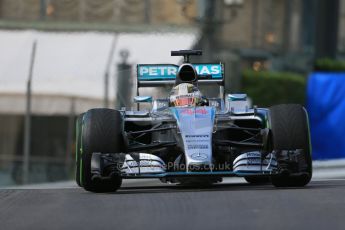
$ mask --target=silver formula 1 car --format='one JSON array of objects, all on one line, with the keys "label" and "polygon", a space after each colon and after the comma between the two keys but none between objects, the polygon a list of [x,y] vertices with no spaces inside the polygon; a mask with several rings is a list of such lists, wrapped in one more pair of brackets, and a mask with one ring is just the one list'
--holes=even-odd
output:
[{"label": "silver formula 1 car", "polygon": [[[275,187],[294,186],[305,186],[311,180],[312,172],[311,147],[307,112],[301,105],[293,104],[276,105],[269,108],[251,107],[246,94],[224,94],[224,69],[221,63],[193,64],[189,62],[190,55],[202,55],[200,50],[171,51],[172,56],[184,56],[184,63],[179,66],[167,64],[137,64],[137,87],[155,87],[170,85],[169,96],[161,99],[154,99],[150,96],[137,96],[133,99],[139,105],[148,104],[150,109],[131,111],[100,108],[90,110],[80,115],[77,120],[76,141],[76,183],[86,190],[96,192],[107,192],[116,191],[121,185],[123,179],[158,178],[163,182],[205,185],[222,181],[222,177],[243,177],[251,184],[272,182]],[[199,89],[199,85],[220,85],[220,98],[208,98]]]}]

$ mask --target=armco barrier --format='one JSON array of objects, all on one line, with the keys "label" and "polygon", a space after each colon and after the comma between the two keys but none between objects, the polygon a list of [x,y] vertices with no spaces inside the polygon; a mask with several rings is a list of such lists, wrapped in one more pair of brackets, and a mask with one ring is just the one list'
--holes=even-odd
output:
[{"label": "armco barrier", "polygon": [[313,159],[316,160],[345,158],[345,72],[336,73],[334,72],[315,72],[309,76],[307,92],[307,108],[309,115],[313,153]]}]

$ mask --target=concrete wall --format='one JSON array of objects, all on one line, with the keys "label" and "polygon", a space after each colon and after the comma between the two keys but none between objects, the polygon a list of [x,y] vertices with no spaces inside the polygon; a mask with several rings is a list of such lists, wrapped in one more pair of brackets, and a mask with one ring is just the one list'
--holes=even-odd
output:
[{"label": "concrete wall", "polygon": [[[72,112],[75,114],[79,114],[88,110],[92,108],[103,107],[103,100],[99,99],[73,96],[53,95],[39,94],[34,94],[32,97],[32,113],[38,115],[68,115]],[[0,114],[10,114],[23,115],[25,112],[26,98],[25,94],[13,93],[0,93]],[[113,105],[113,101],[109,102]]]},{"label": "concrete wall", "polygon": [[[65,116],[51,116],[33,115],[31,119],[32,123],[30,158],[30,176],[29,181],[32,183],[61,180],[67,180],[73,176],[75,144],[73,140],[67,139],[74,137],[74,124],[75,116],[71,117]],[[7,115],[0,114],[0,185],[20,184],[22,182],[23,152],[23,143],[24,115],[7,114]],[[68,120],[73,119],[73,124]]]}]

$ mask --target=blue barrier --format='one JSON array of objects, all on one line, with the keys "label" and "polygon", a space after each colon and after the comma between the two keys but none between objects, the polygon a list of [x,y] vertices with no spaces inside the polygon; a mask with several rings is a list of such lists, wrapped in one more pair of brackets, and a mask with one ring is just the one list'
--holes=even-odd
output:
[{"label": "blue barrier", "polygon": [[345,158],[345,72],[338,73],[316,72],[309,76],[307,92],[307,109],[309,114],[311,135],[313,150],[313,159],[326,159]]}]

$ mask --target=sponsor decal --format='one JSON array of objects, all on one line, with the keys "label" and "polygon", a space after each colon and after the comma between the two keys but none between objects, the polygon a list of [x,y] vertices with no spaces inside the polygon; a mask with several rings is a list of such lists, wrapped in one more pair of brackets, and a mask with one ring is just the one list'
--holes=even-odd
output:
[{"label": "sponsor decal", "polygon": [[248,158],[247,160],[247,164],[260,164],[261,163],[261,159],[253,158]]},{"label": "sponsor decal", "polygon": [[204,65],[196,64],[194,66],[196,70],[199,75],[220,75],[221,73],[221,65]]},{"label": "sponsor decal", "polygon": [[[139,80],[168,80],[175,79],[179,68],[177,65],[167,64],[152,64],[146,65],[138,65],[137,67],[137,71]],[[197,73],[201,79],[219,79],[223,78],[222,71],[222,65],[220,64],[192,64],[196,70]]]},{"label": "sponsor decal", "polygon": [[203,153],[193,153],[195,154],[191,154],[191,158],[195,160],[206,160],[208,158],[207,154]]},{"label": "sponsor decal", "polygon": [[[133,160],[126,160],[125,163],[126,163],[128,167],[132,168],[139,167],[139,166],[142,167],[160,168],[164,168],[167,167],[163,164],[159,162],[150,160],[140,160],[140,162],[139,163]],[[126,168],[127,167],[123,164],[120,164],[117,166],[119,170]]]},{"label": "sponsor decal", "polygon": [[177,68],[174,66],[142,66],[139,68],[139,72],[141,76],[175,76],[177,73]]},{"label": "sponsor decal", "polygon": [[182,109],[181,114],[185,114],[190,115],[197,114],[206,115],[208,114],[208,110],[207,110],[204,108],[185,108],[187,109]]},{"label": "sponsor decal", "polygon": [[247,155],[247,157],[261,157],[261,154],[257,152],[250,152],[246,153]]},{"label": "sponsor decal", "polygon": [[196,145],[198,144],[193,144],[195,145],[187,145],[187,148],[190,149],[207,149],[210,147],[206,144],[202,145],[203,144]]}]

